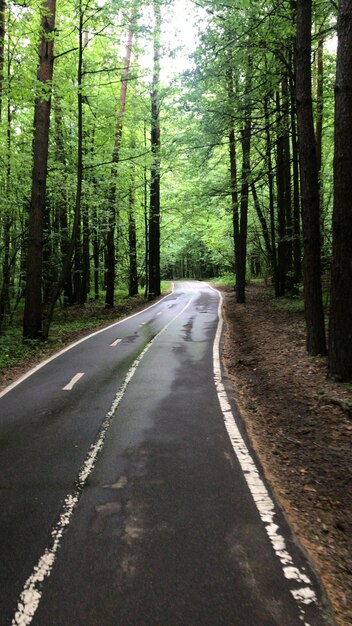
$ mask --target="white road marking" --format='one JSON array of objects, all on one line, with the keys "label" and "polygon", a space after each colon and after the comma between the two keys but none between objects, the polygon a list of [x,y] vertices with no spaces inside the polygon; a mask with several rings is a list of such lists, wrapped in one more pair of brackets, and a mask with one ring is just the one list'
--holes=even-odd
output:
[{"label": "white road marking", "polygon": [[155,315],[158,316],[162,314],[164,312],[160,311]]},{"label": "white road marking", "polygon": [[[38,364],[23,375],[0,392],[0,399],[14,388],[46,365],[66,352],[83,342],[116,326],[145,312],[158,305],[162,301],[172,294],[167,294],[167,295],[145,309],[122,319],[108,326],[86,336],[64,348],[47,359]],[[172,293],[174,292],[174,283],[172,283]]]},{"label": "white road marking", "polygon": [[118,338],[120,339],[116,339],[112,344],[111,342],[110,347],[114,347],[119,344],[122,340],[122,338]]},{"label": "white road marking", "polygon": [[143,326],[146,325],[147,322],[144,322],[138,325],[141,327]]},{"label": "white road marking", "polygon": [[97,458],[103,447],[107,433],[119,404],[123,397],[129,383],[133,377],[142,359],[154,343],[169,327],[175,320],[183,314],[190,304],[193,298],[190,299],[180,312],[162,328],[156,336],[151,340],[133,363],[115,397],[111,406],[102,423],[96,439],[91,446],[84,462],[75,480],[75,489],[66,496],[58,519],[51,532],[52,543],[47,547],[25,583],[17,604],[15,615],[12,621],[12,626],[29,626],[38,608],[43,592],[44,581],[49,577],[55,562],[57,553],[61,545],[63,535],[70,523],[72,517],[88,479],[94,468]]},{"label": "white road marking", "polygon": [[72,390],[74,386],[84,375],[84,373],[77,373],[66,386],[63,387],[62,390],[66,390],[68,391]]},{"label": "white road marking", "polygon": [[[310,578],[295,566],[293,558],[287,548],[285,540],[278,525],[273,522],[276,514],[274,502],[270,496],[253,459],[238,429],[222,379],[220,355],[220,343],[223,324],[222,309],[222,294],[209,285],[209,287],[218,293],[220,299],[218,310],[218,325],[213,346],[213,363],[214,379],[218,397],[226,428],[233,448],[241,467],[248,486],[275,552],[281,562],[284,576],[289,582],[289,590],[297,603],[300,614],[300,619],[305,620],[305,605],[318,601]],[[309,626],[307,622],[304,623]]]}]

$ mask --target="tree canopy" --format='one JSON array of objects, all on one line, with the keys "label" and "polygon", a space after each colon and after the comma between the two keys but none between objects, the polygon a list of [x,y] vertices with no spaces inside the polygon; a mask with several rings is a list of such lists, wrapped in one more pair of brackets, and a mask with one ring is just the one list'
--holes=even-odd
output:
[{"label": "tree canopy", "polygon": [[114,291],[125,285],[131,296],[142,289],[150,299],[160,294],[160,280],[183,277],[206,278],[232,274],[238,302],[245,303],[246,282],[253,278],[265,278],[277,297],[304,295],[307,327],[307,350],[313,355],[326,353],[325,318],[329,315],[329,375],[342,380],[352,379],[352,270],[350,238],[352,225],[351,187],[351,4],[341,0],[338,7],[326,0],[221,1],[161,0],[106,0],[34,0],[16,3],[2,1],[0,11],[0,187],[0,333],[14,323],[15,311],[23,317],[23,335],[26,340],[47,338],[55,306],[68,307],[102,299],[102,306],[114,307]]}]

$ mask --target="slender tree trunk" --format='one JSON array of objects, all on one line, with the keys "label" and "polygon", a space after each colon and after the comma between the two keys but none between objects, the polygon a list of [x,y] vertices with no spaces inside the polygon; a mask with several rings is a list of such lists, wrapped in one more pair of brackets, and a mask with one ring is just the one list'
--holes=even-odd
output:
[{"label": "slender tree trunk", "polygon": [[126,46],[125,59],[120,92],[120,102],[115,133],[115,142],[112,157],[111,180],[108,193],[108,211],[109,215],[108,222],[108,229],[106,241],[106,296],[105,301],[106,307],[114,307],[114,301],[115,279],[116,268],[115,231],[117,219],[116,201],[117,183],[117,168],[122,137],[123,121],[125,111],[128,81],[132,50],[132,45],[137,14],[136,8],[133,8],[129,28]]},{"label": "slender tree trunk", "polygon": [[135,199],[134,180],[131,180],[129,194],[128,221],[129,256],[129,295],[133,296],[138,294],[138,284],[137,261],[137,238],[136,234],[135,209]]},{"label": "slender tree trunk", "polygon": [[236,276],[236,299],[238,303],[245,303],[245,297],[246,269],[247,245],[248,215],[249,186],[250,168],[251,127],[251,103],[252,69],[252,62],[250,57],[248,61],[247,73],[244,98],[245,98],[244,113],[244,125],[241,138],[242,148],[242,163],[241,186],[240,215],[239,241],[238,250],[238,260]]},{"label": "slender tree trunk", "polygon": [[160,42],[161,20],[160,0],[154,0],[154,14],[155,18],[154,35],[154,55],[153,80],[151,98],[151,145],[153,160],[151,171],[150,194],[149,237],[149,290],[148,295],[151,299],[161,294],[160,275],[160,121],[159,117],[160,113],[159,91],[160,73]]},{"label": "slender tree trunk", "polygon": [[[90,235],[89,212],[87,202],[83,201],[81,210],[82,216],[82,263],[80,304],[83,305],[87,300],[90,289]],[[87,155],[87,148],[89,132],[87,129],[83,134],[83,144],[85,144],[85,149],[83,145],[84,154]],[[88,31],[85,29],[83,40],[83,51],[88,47]],[[84,110],[83,103],[88,104],[88,98],[82,94],[82,116],[84,116]],[[84,58],[82,59],[82,81],[85,68]]]},{"label": "slender tree trunk", "polygon": [[301,246],[300,207],[299,169],[297,134],[295,95],[294,90],[293,77],[291,77],[290,82],[291,105],[290,107],[291,129],[292,153],[293,187],[293,292],[297,293],[299,284],[302,280]]},{"label": "slender tree trunk", "polygon": [[[60,103],[54,100],[55,139],[56,143],[56,159],[61,164],[63,172],[62,183],[58,190],[59,194],[58,207],[58,221],[60,242],[61,264],[61,270],[65,262],[66,257],[68,253],[70,242],[69,234],[68,213],[65,182],[67,171],[66,159],[64,141],[62,115]],[[64,306],[68,306],[73,304],[72,276],[70,267],[67,274],[63,288]]]},{"label": "slender tree trunk", "polygon": [[292,199],[291,176],[290,131],[289,107],[288,90],[288,83],[287,76],[284,76],[281,83],[282,89],[282,103],[283,125],[284,129],[283,138],[283,173],[284,195],[285,225],[285,234],[286,244],[285,248],[286,256],[286,287],[292,294],[292,272],[293,268],[292,263],[292,259],[293,255],[292,246],[293,231],[292,226]]},{"label": "slender tree trunk", "polygon": [[333,227],[333,249],[331,275],[331,296],[329,332],[329,356],[328,371],[330,377],[343,381],[352,381],[352,265],[351,252],[352,230],[352,180],[351,176],[352,168],[352,12],[350,0],[340,0],[338,18],[338,40],[335,94],[334,194]]},{"label": "slender tree trunk", "polygon": [[79,30],[78,34],[79,38],[78,55],[77,80],[77,174],[76,193],[75,214],[77,217],[77,226],[74,255],[74,272],[73,279],[74,301],[78,304],[82,304],[83,295],[82,272],[82,209],[81,205],[82,199],[83,173],[83,57],[84,47],[83,40],[84,34],[83,30],[84,18],[84,11],[82,7],[82,1],[80,0],[79,7]]},{"label": "slender tree trunk", "polygon": [[320,181],[321,179],[322,153],[322,141],[323,119],[323,57],[324,35],[319,34],[318,40],[317,57],[317,87],[316,96],[317,100],[316,111],[316,134],[317,156],[317,165]]},{"label": "slender tree trunk", "polygon": [[274,182],[272,158],[272,150],[270,128],[269,103],[267,98],[264,99],[264,114],[266,129],[266,162],[268,173],[269,203],[270,225],[270,230],[272,254],[272,267],[273,279],[275,291],[275,295],[279,296],[278,265],[276,247],[276,232],[275,215],[274,192]]},{"label": "slender tree trunk", "polygon": [[254,204],[255,209],[262,228],[263,237],[264,239],[265,247],[268,257],[270,265],[272,266],[272,250],[269,231],[266,219],[260,204],[258,196],[254,182],[251,182],[251,188]]},{"label": "slender tree trunk", "polygon": [[29,212],[29,229],[27,258],[26,291],[23,326],[23,339],[37,339],[42,337],[42,266],[43,244],[43,222],[45,207],[48,149],[51,101],[50,97],[54,57],[54,42],[53,35],[55,27],[55,0],[46,0],[43,4],[42,29],[41,40],[39,50],[39,59],[38,80],[47,91],[48,97],[44,99],[37,97],[35,103],[33,150],[33,164],[31,202]]},{"label": "slender tree trunk", "polygon": [[5,45],[6,23],[6,0],[0,0],[0,123],[2,118],[2,108],[3,94],[4,72],[4,55]]},{"label": "slender tree trunk", "polygon": [[[149,291],[149,270],[148,272],[149,264],[149,238],[148,215],[148,186],[147,173],[147,169],[144,165],[143,170],[143,202],[144,224],[145,253],[145,288],[144,297],[147,298]],[[147,145],[146,125],[144,122],[144,147],[146,151]]]},{"label": "slender tree trunk", "polygon": [[[234,248],[234,261],[235,277],[236,275],[236,270],[238,263],[237,257],[238,257],[239,220],[238,200],[237,179],[236,141],[235,132],[233,123],[231,120],[231,125],[229,131],[229,148],[230,170],[231,205],[232,221]],[[234,107],[234,90],[232,66],[232,63],[227,73],[228,91],[228,101],[231,114],[232,115]],[[233,61],[230,57],[230,63]]]},{"label": "slender tree trunk", "polygon": [[305,314],[307,333],[307,350],[310,355],[326,354],[324,315],[322,300],[321,271],[320,244],[320,222],[318,174],[312,105],[311,66],[311,0],[297,0],[297,19],[296,94],[299,144],[302,206],[302,216],[304,255],[304,292]]},{"label": "slender tree trunk", "polygon": [[278,213],[277,217],[278,231],[278,291],[277,295],[281,297],[285,295],[286,291],[287,261],[286,221],[285,179],[285,148],[284,135],[282,129],[283,124],[280,97],[279,91],[276,95],[277,113],[277,118],[278,134],[276,146],[277,152],[277,174],[276,178],[277,186],[277,203]]},{"label": "slender tree trunk", "polygon": [[[3,243],[4,247],[3,254],[2,271],[3,269],[2,283],[0,293],[0,334],[4,325],[5,315],[10,311],[10,293],[11,265],[10,258],[11,230],[12,222],[10,214],[7,209],[4,216],[3,231]],[[8,89],[7,100],[7,126],[6,133],[7,137],[6,172],[5,192],[7,197],[9,196],[11,183],[11,107],[10,92]],[[8,54],[7,67],[8,80],[11,74],[11,58]]]}]

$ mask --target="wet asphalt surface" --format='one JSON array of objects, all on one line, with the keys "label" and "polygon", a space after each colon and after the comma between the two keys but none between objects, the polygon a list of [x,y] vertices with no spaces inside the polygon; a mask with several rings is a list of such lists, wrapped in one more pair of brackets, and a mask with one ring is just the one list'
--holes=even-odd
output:
[{"label": "wet asphalt surface", "polygon": [[[202,282],[177,282],[174,293],[147,310],[75,346],[39,370],[0,398],[0,543],[0,626],[25,622],[40,626],[203,626],[223,624],[237,626],[320,626],[332,624],[319,585],[315,582],[318,601],[304,607],[304,615],[294,599],[250,493],[226,431],[213,378],[213,343],[218,321],[219,295]],[[74,490],[77,474],[129,369],[147,345],[168,323],[167,329],[157,337],[140,362],[114,414],[102,448],[63,537],[49,577],[40,583],[40,600],[36,611],[26,622],[13,621],[24,584],[49,545],[65,497]],[[299,549],[279,508],[276,517],[297,565],[316,580],[303,553]],[[78,373],[85,373],[69,392],[62,389]]]}]

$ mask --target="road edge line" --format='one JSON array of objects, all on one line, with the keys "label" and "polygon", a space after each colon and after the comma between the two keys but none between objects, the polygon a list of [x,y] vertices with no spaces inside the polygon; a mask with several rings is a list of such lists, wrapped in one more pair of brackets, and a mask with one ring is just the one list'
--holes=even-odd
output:
[{"label": "road edge line", "polygon": [[221,292],[207,283],[210,288],[219,295],[218,316],[218,323],[213,345],[213,367],[214,381],[218,398],[226,429],[232,446],[242,470],[249,489],[275,553],[281,564],[284,576],[289,584],[289,590],[297,604],[301,620],[306,620],[306,606],[313,603],[317,604],[317,598],[311,579],[295,565],[294,560],[287,548],[285,539],[280,532],[280,528],[274,521],[274,517],[277,513],[275,504],[268,491],[260,474],[257,466],[238,428],[223,381],[221,364],[220,347],[223,325],[222,305],[223,301]]},{"label": "road edge line", "polygon": [[55,354],[36,365],[0,392],[0,399],[25,380],[49,363],[76,346],[83,342],[116,326],[149,310],[174,293],[174,282],[172,282],[172,289],[170,293],[151,305],[131,315],[117,321],[110,325],[92,333],[70,344]]}]

